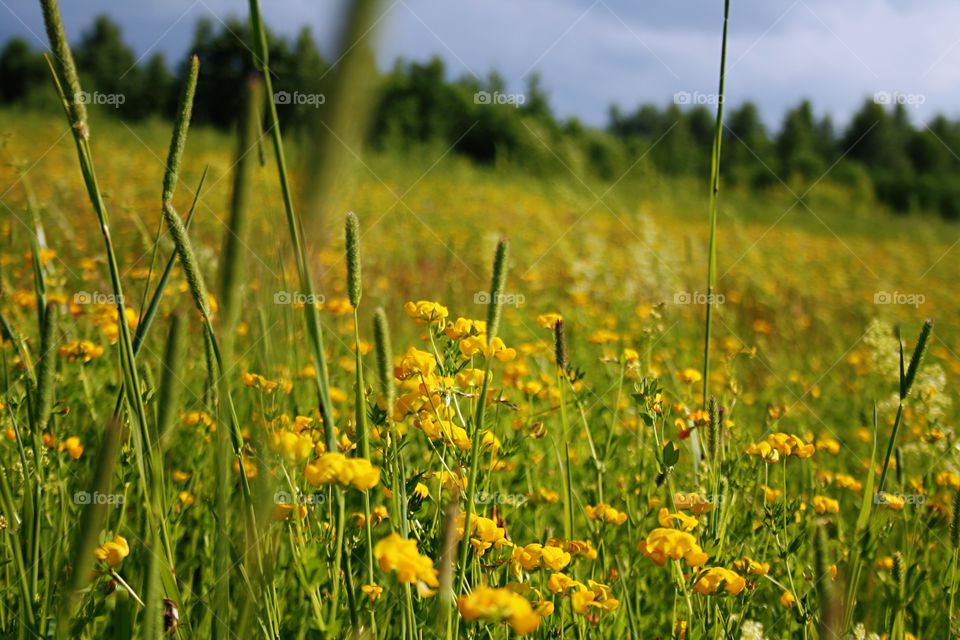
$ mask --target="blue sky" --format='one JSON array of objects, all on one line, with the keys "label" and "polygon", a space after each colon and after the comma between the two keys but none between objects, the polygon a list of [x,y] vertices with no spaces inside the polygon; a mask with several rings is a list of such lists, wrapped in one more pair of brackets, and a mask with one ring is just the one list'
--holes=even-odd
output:
[{"label": "blue sky", "polygon": [[[512,90],[522,90],[527,75],[538,70],[558,116],[577,116],[591,124],[604,125],[612,102],[630,110],[641,102],[668,103],[677,92],[708,94],[715,91],[722,17],[722,0],[385,0],[376,35],[380,64],[386,69],[398,55],[418,61],[440,54],[452,75],[502,73]],[[864,99],[881,92],[904,97],[916,121],[926,121],[936,112],[960,116],[960,3],[953,0],[731,0],[728,100],[734,105],[748,98],[758,103],[768,124],[776,125],[787,108],[810,96],[819,113],[829,113],[843,124]],[[98,13],[107,13],[122,25],[127,41],[139,55],[159,51],[176,60],[187,51],[197,18],[246,17],[246,0],[60,0],[71,38],[76,38]],[[271,28],[291,36],[304,24],[310,25],[325,54],[332,54],[337,26],[345,6],[342,0],[263,0],[263,11]],[[39,47],[46,44],[37,0],[0,0],[0,40],[17,33]]]}]

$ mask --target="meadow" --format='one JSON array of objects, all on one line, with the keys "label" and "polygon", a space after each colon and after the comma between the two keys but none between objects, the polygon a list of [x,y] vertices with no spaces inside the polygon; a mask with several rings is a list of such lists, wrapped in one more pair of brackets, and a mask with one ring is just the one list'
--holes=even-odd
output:
[{"label": "meadow", "polygon": [[[616,181],[598,181],[577,165],[556,176],[529,176],[509,165],[480,167],[441,147],[366,154],[343,173],[322,209],[296,210],[293,195],[310,178],[308,154],[272,125],[240,147],[233,135],[189,125],[189,82],[178,121],[128,124],[64,100],[65,115],[10,108],[0,111],[0,326],[3,336],[0,367],[0,635],[12,638],[342,638],[946,638],[958,635],[955,601],[960,574],[960,464],[953,427],[955,379],[960,372],[955,224],[936,219],[894,217],[881,204],[820,182],[722,191],[716,219],[716,289],[706,287],[711,230],[707,181],[660,177],[643,158]],[[63,96],[75,94],[64,43],[53,43]],[[709,302],[713,325],[704,369],[704,317]]]}]

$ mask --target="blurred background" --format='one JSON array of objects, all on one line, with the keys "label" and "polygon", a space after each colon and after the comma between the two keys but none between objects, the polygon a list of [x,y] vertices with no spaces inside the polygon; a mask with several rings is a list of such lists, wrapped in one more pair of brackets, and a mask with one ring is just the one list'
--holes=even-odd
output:
[{"label": "blurred background", "polygon": [[[376,87],[366,141],[373,149],[399,151],[427,145],[485,164],[507,164],[547,176],[570,167],[608,182],[623,176],[640,157],[660,175],[706,178],[715,107],[723,6],[717,1],[532,0],[528,2],[400,0],[377,5],[356,42],[372,52],[368,72]],[[898,213],[960,217],[960,40],[954,27],[960,20],[960,5],[945,0],[787,1],[735,0],[731,6],[724,168],[726,182],[755,190],[782,187],[800,193],[823,181]],[[241,113],[244,78],[254,71],[245,1],[212,0],[122,3],[92,0],[62,3],[64,15],[91,100],[111,108],[101,110],[126,122],[171,116],[187,56],[196,51],[203,67],[194,121],[230,130]],[[331,108],[330,94],[344,51],[348,3],[274,0],[265,6],[278,106],[285,129],[295,131]],[[55,110],[48,74],[40,55],[46,44],[38,3],[31,0],[1,0],[0,103]]]}]

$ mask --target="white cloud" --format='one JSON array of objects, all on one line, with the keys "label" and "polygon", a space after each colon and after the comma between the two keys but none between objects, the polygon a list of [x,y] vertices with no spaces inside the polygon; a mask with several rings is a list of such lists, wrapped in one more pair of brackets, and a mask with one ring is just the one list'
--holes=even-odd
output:
[{"label": "white cloud", "polygon": [[[419,61],[440,54],[452,74],[501,72],[513,89],[520,89],[532,65],[540,72],[556,111],[563,116],[577,115],[594,124],[603,124],[611,102],[629,109],[644,101],[665,104],[677,90],[712,92],[716,84],[722,13],[721,0],[536,0],[402,0],[384,0],[390,11],[383,23],[379,58],[386,69],[398,55]],[[960,101],[960,38],[954,28],[960,21],[960,4],[947,0],[781,0],[733,0],[731,9],[728,89],[731,103],[752,98],[770,123],[778,123],[785,109],[810,96],[819,112],[830,112],[843,123],[866,96],[882,91],[923,95],[923,104],[912,111],[919,121],[941,111],[956,115]],[[120,22],[138,54],[153,45],[171,57],[179,58],[190,44],[195,19],[206,14],[244,16],[245,4],[224,0],[172,0],[121,4],[110,0],[88,0],[82,3],[62,3],[72,38],[99,13],[107,12]],[[263,6],[269,25],[290,36],[304,23],[310,23],[323,51],[329,56],[344,2],[318,4],[309,0],[272,0]],[[45,36],[35,0],[7,0],[5,11],[13,12],[0,22],[0,38],[19,33],[39,45],[29,32]]]}]

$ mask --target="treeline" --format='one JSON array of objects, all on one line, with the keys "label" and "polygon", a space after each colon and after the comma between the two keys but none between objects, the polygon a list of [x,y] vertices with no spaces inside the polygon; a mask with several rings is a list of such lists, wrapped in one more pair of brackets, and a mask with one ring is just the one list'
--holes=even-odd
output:
[{"label": "treeline", "polygon": [[[535,75],[520,92],[509,92],[501,76],[449,78],[442,60],[438,58],[422,63],[399,60],[389,72],[379,74],[379,95],[370,132],[370,144],[378,148],[402,151],[425,144],[454,151],[482,163],[507,163],[538,172],[571,170],[615,181],[639,161],[664,175],[707,177],[715,116],[713,105],[687,106],[681,98],[662,108],[647,103],[630,112],[612,106],[605,129],[585,126],[575,118],[561,120],[552,112],[546,92]],[[807,100],[786,114],[777,132],[766,128],[756,106],[749,102],[727,111],[722,164],[726,183],[758,189],[785,185],[798,195],[822,181],[846,186],[857,193],[871,193],[897,212],[934,211],[948,218],[960,218],[960,122],[939,116],[919,128],[912,123],[906,104],[886,105],[869,98],[845,127],[837,127],[829,117],[818,117]],[[91,92],[83,98],[127,120],[172,116],[187,60],[172,69],[160,53],[140,60],[124,42],[119,26],[101,15],[75,44],[75,55],[85,87]],[[197,24],[191,48],[200,58],[202,71],[195,101],[194,121],[222,128],[231,128],[240,112],[245,78],[254,73],[248,25],[238,19],[216,24],[204,19]],[[321,53],[308,29],[303,30],[293,39],[269,36],[270,58],[279,113],[285,127],[303,126],[327,105],[325,90],[336,71]],[[51,81],[43,57],[23,40],[14,38],[0,51],[0,103],[48,104]]]}]

